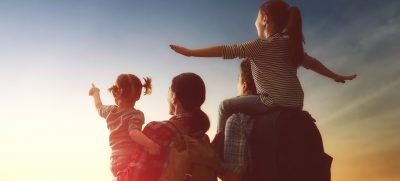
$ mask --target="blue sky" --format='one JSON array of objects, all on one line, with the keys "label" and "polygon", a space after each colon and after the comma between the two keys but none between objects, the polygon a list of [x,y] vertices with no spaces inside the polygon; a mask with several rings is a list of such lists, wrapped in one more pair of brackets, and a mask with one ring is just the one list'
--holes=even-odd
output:
[{"label": "blue sky", "polygon": [[[0,0],[0,85],[1,115],[0,141],[4,145],[0,151],[0,180],[59,180],[59,176],[67,180],[109,180],[108,160],[109,152],[106,124],[96,114],[91,98],[86,95],[92,81],[101,89],[104,103],[113,104],[111,95],[105,91],[120,73],[133,73],[139,76],[151,76],[155,82],[153,95],[143,97],[136,106],[145,113],[146,121],[168,119],[167,91],[172,77],[183,72],[194,72],[202,76],[207,86],[207,100],[203,107],[213,122],[209,135],[215,134],[218,104],[224,99],[235,96],[239,61],[225,61],[220,59],[188,58],[176,54],[169,50],[168,45],[174,43],[194,48],[210,45],[238,43],[256,38],[254,23],[259,6],[263,1],[192,0],[146,1],[120,0],[116,1],[102,0],[22,0],[18,1]],[[400,1],[395,0],[377,1],[370,0],[304,1],[287,1],[300,7],[303,17],[303,31],[306,37],[306,51],[337,72],[344,74],[359,73],[357,79],[347,84],[339,84],[304,69],[299,69],[299,76],[305,92],[305,107],[316,119],[324,140],[326,152],[335,158],[332,168],[333,180],[399,180],[400,161],[398,155],[400,148],[400,139],[396,138],[400,128],[400,97],[397,92],[400,87],[400,32]],[[20,175],[20,169],[29,171]]]}]

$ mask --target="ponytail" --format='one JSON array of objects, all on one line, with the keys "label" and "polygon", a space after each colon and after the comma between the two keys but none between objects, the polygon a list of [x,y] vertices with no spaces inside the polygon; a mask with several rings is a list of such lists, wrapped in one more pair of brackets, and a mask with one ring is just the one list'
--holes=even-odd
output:
[{"label": "ponytail", "polygon": [[287,25],[287,29],[289,36],[289,58],[294,65],[299,66],[301,65],[304,57],[304,49],[303,47],[304,39],[302,31],[302,21],[301,14],[299,8],[293,6],[289,8],[289,17]]},{"label": "ponytail", "polygon": [[144,83],[142,86],[145,90],[144,91],[144,95],[150,95],[152,92],[152,86],[151,82],[152,84],[152,79],[148,77],[145,77],[144,79],[143,77]]},{"label": "ponytail", "polygon": [[113,94],[114,98],[118,98],[124,101],[131,102],[131,103],[136,101],[140,99],[142,88],[143,87],[145,88],[144,95],[150,95],[152,91],[151,78],[148,77],[144,78],[144,83],[142,86],[140,79],[136,76],[132,74],[120,74],[116,80],[116,84],[110,87],[109,91]]},{"label": "ponytail", "polygon": [[205,134],[208,130],[210,126],[210,121],[207,115],[202,111],[200,107],[204,103],[205,99],[206,92],[205,85],[201,77],[196,74],[192,73],[183,73],[173,78],[171,86],[171,91],[173,91],[180,102],[183,108],[188,112],[192,114],[191,120],[188,120],[189,130],[192,133],[198,133]]},{"label": "ponytail", "polygon": [[275,28],[281,32],[286,28],[289,36],[289,60],[293,65],[298,66],[302,64],[304,53],[303,45],[304,41],[302,30],[302,21],[301,14],[299,8],[292,6],[292,7],[283,0],[268,0],[260,6],[260,11],[261,11],[270,18],[272,23]]},{"label": "ponytail", "polygon": [[189,132],[194,133],[198,133],[199,135],[203,135],[207,132],[210,127],[210,122],[208,117],[207,114],[200,109],[199,109],[192,111],[192,116],[190,121],[188,121],[189,129],[190,129]]}]

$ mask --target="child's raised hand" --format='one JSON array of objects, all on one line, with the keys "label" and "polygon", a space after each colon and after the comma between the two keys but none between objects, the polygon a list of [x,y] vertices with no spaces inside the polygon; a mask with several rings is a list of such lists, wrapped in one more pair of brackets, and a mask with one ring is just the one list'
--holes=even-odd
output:
[{"label": "child's raised hand", "polygon": [[170,48],[176,52],[185,56],[189,56],[187,57],[191,56],[191,54],[190,50],[184,47],[183,47],[176,45],[171,44],[170,47]]},{"label": "child's raised hand", "polygon": [[98,95],[100,91],[99,87],[98,89],[92,82],[91,86],[92,85],[91,89],[89,91],[89,96],[91,96]]},{"label": "child's raised hand", "polygon": [[353,74],[355,75],[348,76],[344,76],[340,75],[338,76],[333,80],[337,81],[335,82],[346,83],[344,82],[352,80],[357,77],[357,74]]}]

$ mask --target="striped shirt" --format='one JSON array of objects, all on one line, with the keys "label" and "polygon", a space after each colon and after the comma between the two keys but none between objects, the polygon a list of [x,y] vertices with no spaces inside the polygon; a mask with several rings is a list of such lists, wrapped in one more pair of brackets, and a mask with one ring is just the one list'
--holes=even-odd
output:
[{"label": "striped shirt", "polygon": [[133,109],[129,109],[122,112],[117,112],[117,106],[113,105],[105,105],[98,108],[98,112],[100,116],[106,119],[108,129],[110,133],[109,138],[109,144],[111,148],[112,152],[112,156],[130,154],[132,153],[133,148],[138,145],[130,138],[129,132],[135,129],[141,131],[142,126],[144,123],[144,114],[139,110]]},{"label": "striped shirt", "polygon": [[[297,76],[297,67],[290,62],[288,49],[289,43],[289,38],[287,34],[283,33],[279,33],[264,39],[258,39],[241,44],[227,45],[223,46],[223,59],[244,58],[251,58],[251,70],[255,82],[257,93],[260,95],[262,102],[268,106],[274,106],[293,107],[302,109],[303,105],[304,95],[302,88]],[[305,55],[302,66],[308,69],[316,60],[306,54]]]}]

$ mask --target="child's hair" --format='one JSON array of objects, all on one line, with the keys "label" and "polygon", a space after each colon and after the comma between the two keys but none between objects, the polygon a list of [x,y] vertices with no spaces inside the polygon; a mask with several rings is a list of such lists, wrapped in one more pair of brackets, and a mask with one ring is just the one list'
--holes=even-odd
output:
[{"label": "child's hair", "polygon": [[246,59],[242,61],[240,65],[241,77],[243,82],[247,82],[246,83],[249,89],[249,94],[253,95],[256,94],[256,89],[253,77],[251,71],[250,59]]},{"label": "child's hair", "polygon": [[197,132],[201,131],[204,135],[207,130],[208,130],[210,126],[210,122],[208,116],[201,110],[201,106],[205,100],[205,93],[206,95],[205,85],[201,77],[196,74],[192,73],[183,73],[173,78],[171,86],[171,91],[173,91],[185,110],[192,113],[192,119],[188,123],[190,128],[190,132]]},{"label": "child's hair", "polygon": [[144,95],[150,95],[152,91],[151,78],[148,77],[144,78],[144,83],[143,85],[138,77],[132,74],[120,74],[117,79],[116,81],[116,85],[110,86],[109,90],[113,95],[115,99],[119,94],[119,99],[130,102],[135,102],[140,99],[142,88],[143,87],[145,88]]},{"label": "child's hair", "polygon": [[275,26],[278,31],[282,32],[286,27],[289,37],[289,58],[292,63],[297,66],[301,65],[304,55],[304,49],[303,47],[304,39],[302,31],[302,21],[301,14],[299,8],[294,6],[290,7],[287,3],[282,0],[268,0],[260,6],[260,10],[263,14],[268,16],[271,20],[273,26]]}]

